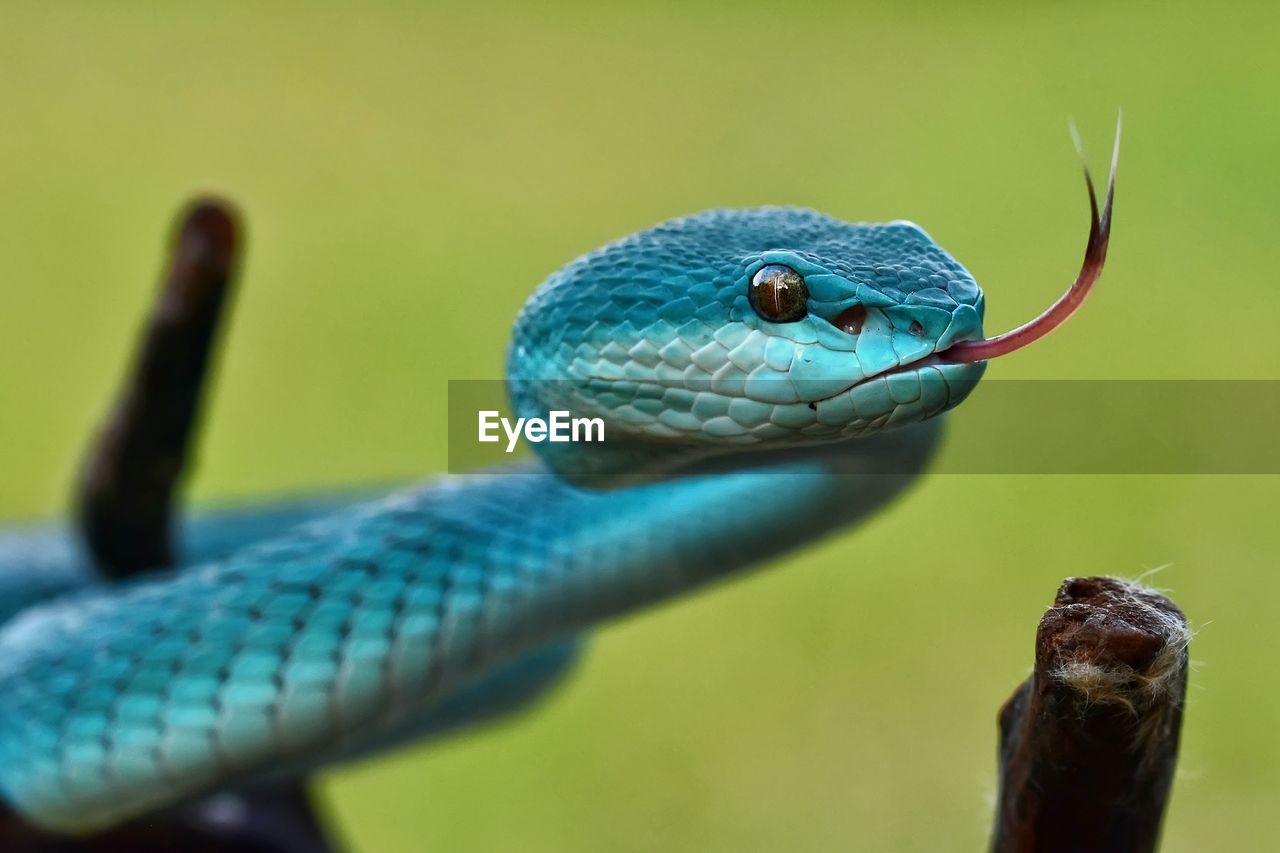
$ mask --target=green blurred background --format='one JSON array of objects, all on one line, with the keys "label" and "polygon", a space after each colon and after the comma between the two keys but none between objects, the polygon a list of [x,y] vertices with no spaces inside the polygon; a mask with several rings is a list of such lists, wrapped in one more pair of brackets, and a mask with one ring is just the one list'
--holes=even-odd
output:
[{"label": "green blurred background", "polygon": [[[1061,335],[989,369],[991,378],[1276,378],[1280,305],[1280,65],[1272,44],[1280,13],[1273,4],[1208,11],[1203,3],[943,4],[553,4],[523,5],[317,4],[7,3],[0,8],[0,408],[5,442],[0,517],[20,518],[60,512],[85,437],[112,391],[157,277],[162,238],[179,203],[197,190],[222,191],[242,204],[252,231],[246,270],[193,491],[197,501],[418,476],[443,468],[445,380],[498,376],[513,314],[542,276],[584,250],[669,216],[713,206],[792,202],[851,219],[913,218],[969,267],[988,291],[988,329],[1001,331],[1040,310],[1077,269],[1085,233],[1085,199],[1064,124],[1074,115],[1100,168],[1118,106],[1125,108],[1126,134],[1111,263],[1097,298]],[[1199,627],[1182,762],[1166,829],[1166,850],[1276,849],[1280,842],[1280,692],[1274,671],[1278,484],[1273,477],[930,477],[867,528],[812,547],[764,573],[605,629],[570,685],[531,715],[474,736],[412,749],[323,777],[319,785],[336,826],[356,850],[975,850],[983,847],[994,793],[995,710],[1029,668],[1034,625],[1064,575],[1104,572],[1135,576],[1152,567]],[[1227,430],[1249,412],[1204,412]]]}]

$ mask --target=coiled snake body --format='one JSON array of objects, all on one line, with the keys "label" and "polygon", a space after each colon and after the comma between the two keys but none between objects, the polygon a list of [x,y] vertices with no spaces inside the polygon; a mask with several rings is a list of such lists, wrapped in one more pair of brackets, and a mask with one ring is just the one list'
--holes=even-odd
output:
[{"label": "coiled snake body", "polygon": [[1012,335],[981,342],[982,292],[965,269],[912,224],[864,225],[790,208],[718,211],[671,221],[611,244],[568,265],[537,289],[516,323],[508,370],[512,405],[522,417],[563,408],[607,417],[605,445],[541,445],[543,460],[530,468],[445,479],[375,500],[270,506],[197,518],[187,527],[184,563],[174,572],[104,585],[62,531],[50,528],[0,534],[0,793],[24,817],[51,830],[81,833],[258,779],[294,774],[503,711],[535,695],[569,667],[581,632],[603,619],[685,592],[848,525],[885,504],[924,466],[938,438],[938,415],[963,400],[989,358],[1043,333],[1078,304],[1102,265],[1110,204],[1099,223],[1096,206],[1085,271],[1058,307]]}]

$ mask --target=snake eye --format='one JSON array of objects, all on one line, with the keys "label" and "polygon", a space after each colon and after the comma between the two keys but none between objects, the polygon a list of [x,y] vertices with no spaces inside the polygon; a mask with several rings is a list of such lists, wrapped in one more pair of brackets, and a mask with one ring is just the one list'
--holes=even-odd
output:
[{"label": "snake eye", "polygon": [[749,287],[749,302],[757,314],[767,321],[781,323],[797,321],[806,315],[809,292],[802,276],[790,267],[778,264],[763,266],[754,276]]}]

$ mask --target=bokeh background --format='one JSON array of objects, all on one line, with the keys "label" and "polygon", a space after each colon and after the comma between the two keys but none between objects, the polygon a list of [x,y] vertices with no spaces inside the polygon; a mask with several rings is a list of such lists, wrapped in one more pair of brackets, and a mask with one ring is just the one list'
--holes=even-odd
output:
[{"label": "bokeh background", "polygon": [[[1202,3],[940,4],[753,3],[325,4],[6,3],[0,9],[0,518],[60,513],[80,450],[116,382],[157,276],[163,236],[179,203],[198,190],[225,192],[245,209],[252,241],[193,492],[196,502],[415,477],[443,469],[446,380],[499,376],[509,322],[538,280],[582,251],[670,216],[719,205],[798,203],[851,219],[913,218],[969,267],[988,291],[988,329],[1001,331],[1039,311],[1075,274],[1085,234],[1085,198],[1064,125],[1074,115],[1100,167],[1121,105],[1126,129],[1111,265],[1098,295],[1066,331],[988,372],[1002,378],[1278,378],[1280,303],[1280,65],[1272,42],[1280,16],[1274,4],[1210,9]],[[328,773],[317,783],[334,824],[355,851],[974,850],[984,846],[995,783],[995,710],[1029,668],[1034,625],[1062,577],[1082,573],[1157,574],[1199,628],[1181,766],[1166,828],[1166,851],[1273,849],[1280,844],[1280,687],[1275,673],[1279,482],[1266,476],[931,476],[867,528],[812,546],[768,571],[603,629],[574,680],[536,712],[492,730]],[[1204,411],[1227,432],[1250,411]]]}]

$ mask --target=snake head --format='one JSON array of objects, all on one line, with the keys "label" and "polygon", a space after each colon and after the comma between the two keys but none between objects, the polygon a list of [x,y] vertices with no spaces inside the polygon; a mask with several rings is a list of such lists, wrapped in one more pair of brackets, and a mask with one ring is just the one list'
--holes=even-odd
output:
[{"label": "snake head", "polygon": [[983,296],[972,276],[921,229],[911,223],[851,224],[806,209],[772,208],[716,210],[667,222],[593,252],[557,272],[534,294],[517,323],[508,372],[517,415],[529,417],[560,409],[605,420],[603,446],[540,444],[539,451],[557,472],[571,477],[586,466],[591,474],[641,474],[687,467],[711,457],[744,452],[778,452],[851,439],[928,419],[960,403],[981,375],[984,364],[944,364],[936,356],[954,343],[982,338]]},{"label": "snake head", "polygon": [[918,226],[902,221],[885,224],[848,223],[810,210],[778,207],[711,211],[666,222],[591,252],[551,276],[532,296],[517,322],[508,364],[509,392],[520,417],[543,417],[556,409],[605,421],[603,444],[541,444],[537,450],[554,471],[572,480],[611,483],[693,468],[719,456],[769,460],[798,449],[843,442],[927,420],[960,404],[971,392],[989,359],[1019,349],[1056,327],[1077,309],[1101,271],[1108,243],[1115,159],[1102,216],[1086,169],[1092,223],[1084,267],[1069,291],[1039,318],[1005,335],[983,340],[983,293],[971,274]]}]

